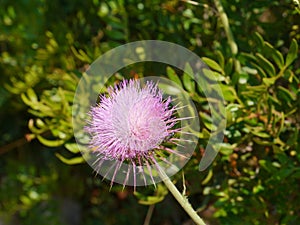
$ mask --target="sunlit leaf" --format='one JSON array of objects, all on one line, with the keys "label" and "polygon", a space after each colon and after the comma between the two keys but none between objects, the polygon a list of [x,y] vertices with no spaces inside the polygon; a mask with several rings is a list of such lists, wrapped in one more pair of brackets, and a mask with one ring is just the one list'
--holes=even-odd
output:
[{"label": "sunlit leaf", "polygon": [[47,139],[40,135],[37,135],[37,139],[44,145],[50,147],[57,147],[63,145],[65,142],[65,140],[59,140],[61,139],[55,140],[51,140]]},{"label": "sunlit leaf", "polygon": [[64,145],[66,149],[67,149],[71,152],[75,154],[80,152],[80,150],[77,143],[67,143]]},{"label": "sunlit leaf", "polygon": [[223,74],[224,74],[224,72],[220,65],[218,63],[211,59],[210,58],[202,57],[202,59],[210,68]]}]

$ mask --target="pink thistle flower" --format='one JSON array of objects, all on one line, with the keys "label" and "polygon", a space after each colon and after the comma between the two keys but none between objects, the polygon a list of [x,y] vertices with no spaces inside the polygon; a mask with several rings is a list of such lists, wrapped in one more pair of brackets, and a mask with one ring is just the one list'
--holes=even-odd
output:
[{"label": "pink thistle flower", "polygon": [[[143,88],[138,80],[125,80],[113,88],[108,89],[108,96],[102,95],[100,98],[100,103],[90,109],[89,114],[91,118],[88,125],[85,130],[91,134],[90,149],[97,154],[97,158],[96,163],[99,170],[101,169],[101,164],[106,160],[115,161],[113,176],[111,180],[111,185],[113,184],[114,178],[120,169],[122,163],[128,163],[133,169],[134,188],[136,185],[136,170],[145,165],[149,168],[153,164],[160,170],[157,159],[160,155],[160,160],[166,160],[161,158],[161,154],[156,154],[157,151],[163,151],[169,154],[173,153],[180,154],[172,149],[162,145],[167,142],[172,143],[176,143],[177,138],[172,138],[173,134],[181,130],[173,127],[179,120],[174,115],[175,107],[171,105],[171,98],[163,99],[162,93],[158,88],[157,84],[148,81]],[[126,186],[130,171],[129,168],[125,176],[123,185]],[[154,185],[154,182],[151,170],[149,169],[150,176]],[[144,181],[146,186],[146,181],[144,171],[141,172],[144,174]]]}]

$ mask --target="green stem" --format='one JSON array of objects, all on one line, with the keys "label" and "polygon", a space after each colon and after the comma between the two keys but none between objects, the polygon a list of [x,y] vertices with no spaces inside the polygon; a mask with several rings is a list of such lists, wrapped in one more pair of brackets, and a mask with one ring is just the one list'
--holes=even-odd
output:
[{"label": "green stem", "polygon": [[197,213],[192,207],[187,198],[181,194],[173,183],[167,175],[161,171],[161,177],[166,186],[178,202],[182,207],[188,214],[194,222],[198,225],[205,225],[205,222],[201,219]]},{"label": "green stem", "polygon": [[223,8],[221,1],[222,0],[214,0],[214,3],[219,13],[220,19],[223,25],[230,49],[234,58],[234,62],[236,71],[239,72],[240,72],[240,62],[237,60],[235,58],[238,52],[238,47],[234,39],[234,37],[230,28],[227,15]]}]

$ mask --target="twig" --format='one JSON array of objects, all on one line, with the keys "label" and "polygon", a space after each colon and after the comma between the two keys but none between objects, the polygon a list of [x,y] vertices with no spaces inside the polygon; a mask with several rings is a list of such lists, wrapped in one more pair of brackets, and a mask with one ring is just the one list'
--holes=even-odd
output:
[{"label": "twig", "polygon": [[0,155],[1,155],[14,149],[24,145],[25,144],[29,142],[29,140],[25,137],[23,137],[10,143],[0,147]]}]

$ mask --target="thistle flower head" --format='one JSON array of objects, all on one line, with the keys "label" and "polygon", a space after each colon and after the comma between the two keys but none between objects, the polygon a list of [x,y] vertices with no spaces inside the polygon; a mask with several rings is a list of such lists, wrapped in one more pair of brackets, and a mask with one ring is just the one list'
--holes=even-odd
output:
[{"label": "thistle flower head", "polygon": [[[116,162],[112,179],[112,184],[115,176],[119,171],[121,163],[126,163],[132,165],[134,177],[136,172],[136,168],[140,166],[157,164],[156,151],[167,151],[169,155],[174,152],[172,149],[164,147],[163,143],[171,140],[170,135],[179,131],[173,127],[178,121],[174,115],[175,107],[171,105],[171,98],[163,99],[162,93],[158,88],[157,84],[149,81],[142,87],[139,81],[135,80],[124,81],[114,87],[108,88],[108,96],[101,95],[99,104],[92,107],[89,113],[91,118],[86,129],[91,135],[90,144],[90,149],[97,154],[98,169],[101,169],[101,163],[106,160],[114,161]],[[124,185],[126,184],[130,171],[125,174]]]}]

